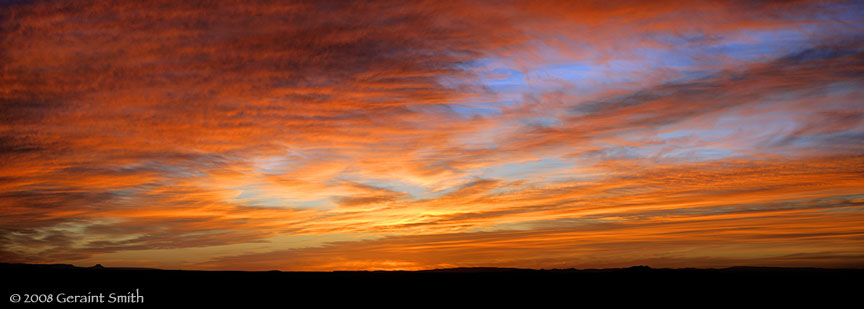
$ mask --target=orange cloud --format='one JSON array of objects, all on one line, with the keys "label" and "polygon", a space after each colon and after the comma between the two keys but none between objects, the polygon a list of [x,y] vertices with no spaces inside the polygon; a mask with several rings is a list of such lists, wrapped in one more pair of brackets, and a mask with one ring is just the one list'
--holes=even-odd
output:
[{"label": "orange cloud", "polygon": [[[215,253],[175,267],[320,270],[339,269],[419,269],[456,266],[582,267],[624,266],[646,260],[661,266],[776,265],[860,266],[862,163],[862,48],[859,30],[847,13],[854,3],[800,1],[747,3],[736,1],[653,2],[531,1],[374,1],[354,4],[337,1],[219,1],[203,4],[168,1],[35,1],[4,4],[0,14],[0,260],[20,262],[70,262],[124,255],[117,263],[150,259],[145,251],[236,247],[249,252]],[[284,243],[306,238],[304,246]]]}]

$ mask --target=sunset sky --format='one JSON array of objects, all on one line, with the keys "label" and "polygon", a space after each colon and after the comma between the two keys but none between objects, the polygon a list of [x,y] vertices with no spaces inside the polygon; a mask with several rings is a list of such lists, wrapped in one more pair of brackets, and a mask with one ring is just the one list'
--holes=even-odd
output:
[{"label": "sunset sky", "polygon": [[802,266],[813,267],[864,267],[864,1],[443,1],[175,1],[44,1],[0,0],[0,262],[219,270],[411,270],[455,267],[598,268],[644,265],[655,267]]}]

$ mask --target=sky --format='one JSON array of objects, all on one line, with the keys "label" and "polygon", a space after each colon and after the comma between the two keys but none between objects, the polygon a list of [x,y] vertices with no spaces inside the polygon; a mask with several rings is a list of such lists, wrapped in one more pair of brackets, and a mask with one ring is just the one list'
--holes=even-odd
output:
[{"label": "sky", "polygon": [[338,270],[412,270],[460,267],[578,268],[779,266],[788,267],[864,267],[864,1],[448,1],[281,1],[247,0],[218,1],[0,0],[0,262],[150,267],[173,269],[323,271]]}]

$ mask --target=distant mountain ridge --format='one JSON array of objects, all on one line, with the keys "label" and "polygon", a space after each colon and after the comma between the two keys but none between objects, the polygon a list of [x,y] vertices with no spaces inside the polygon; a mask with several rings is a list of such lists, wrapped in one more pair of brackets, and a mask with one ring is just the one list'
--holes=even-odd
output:
[{"label": "distant mountain ridge", "polygon": [[575,268],[551,269],[512,268],[504,267],[458,267],[411,271],[403,270],[346,270],[324,271],[285,271],[279,270],[257,271],[231,270],[197,270],[167,269],[136,267],[105,267],[100,264],[88,267],[76,266],[72,264],[41,264],[19,263],[0,263],[0,269],[10,269],[14,268],[63,269],[70,270],[74,269],[85,270],[138,270],[161,271],[184,271],[207,272],[250,272],[321,273],[384,272],[433,273],[495,273],[518,272],[633,272],[642,271],[646,272],[655,271],[725,271],[729,272],[758,271],[792,272],[799,271],[815,271],[842,272],[846,271],[859,272],[864,272],[864,268],[827,268],[805,267],[782,267],[760,266],[735,266],[723,268],[654,268],[642,265],[619,268],[593,268],[579,269]]}]

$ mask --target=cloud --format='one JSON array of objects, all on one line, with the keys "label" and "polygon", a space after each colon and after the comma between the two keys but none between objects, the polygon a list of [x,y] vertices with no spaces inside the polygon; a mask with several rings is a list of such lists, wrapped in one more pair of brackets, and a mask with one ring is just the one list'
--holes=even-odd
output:
[{"label": "cloud", "polygon": [[[832,215],[819,211],[802,213],[798,212],[773,211],[766,213],[736,217],[720,216],[706,221],[704,217],[650,218],[630,222],[576,221],[560,228],[541,228],[524,231],[511,231],[460,233],[391,237],[363,241],[331,243],[325,246],[221,257],[196,265],[204,269],[242,269],[265,270],[274,268],[289,270],[429,269],[458,266],[486,266],[544,268],[624,267],[639,264],[650,264],[659,267],[679,267],[686,264],[695,267],[726,267],[738,265],[787,266],[860,267],[861,257],[854,234],[860,236],[860,229],[838,231],[824,220]],[[860,210],[845,218],[849,224],[860,220]]]},{"label": "cloud", "polygon": [[[67,262],[123,254],[128,258],[146,250],[182,250],[255,245],[246,255],[209,252],[202,268],[291,269],[407,269],[452,266],[588,267],[650,261],[665,265],[723,265],[749,262],[781,265],[860,265],[854,245],[860,235],[861,115],[862,51],[857,3],[797,1],[592,2],[588,1],[370,1],[359,3],[332,1],[223,1],[211,2],[46,1],[3,2],[0,20],[0,258],[6,262]],[[305,247],[278,240],[316,238]],[[363,240],[331,243],[333,238]]]},{"label": "cloud", "polygon": [[[716,125],[717,121],[727,112],[764,105],[777,96],[787,96],[786,101],[774,106],[804,113],[812,111],[815,107],[808,105],[796,104],[796,100],[826,96],[825,90],[842,82],[856,84],[860,83],[862,57],[860,44],[848,43],[840,45],[816,47],[802,53],[811,54],[819,50],[842,49],[843,53],[825,53],[815,59],[800,58],[801,53],[748,67],[743,70],[718,72],[703,78],[662,84],[617,96],[582,102],[576,101],[566,106],[563,124],[559,126],[547,127],[530,126],[503,141],[504,149],[511,151],[535,151],[539,148],[561,145],[583,144],[588,140],[607,139],[611,136],[631,134],[635,131],[650,131],[672,130],[677,125],[686,124],[680,129],[689,130]],[[830,126],[839,126],[835,131],[859,130],[858,112],[850,97],[839,97],[837,102],[822,103],[834,105],[835,109],[821,113],[825,117],[835,117],[824,130],[829,130]],[[803,128],[792,134],[801,134],[808,130]],[[694,128],[692,122],[698,122]]]}]

